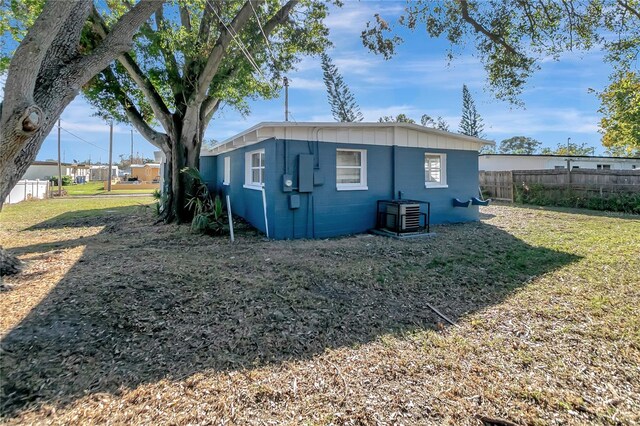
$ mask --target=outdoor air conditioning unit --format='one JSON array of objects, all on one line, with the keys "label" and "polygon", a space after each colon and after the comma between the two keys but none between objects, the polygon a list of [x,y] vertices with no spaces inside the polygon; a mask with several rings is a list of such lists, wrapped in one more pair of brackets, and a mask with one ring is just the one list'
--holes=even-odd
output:
[{"label": "outdoor air conditioning unit", "polygon": [[389,229],[398,232],[414,231],[420,228],[420,205],[411,203],[404,204],[394,203],[392,204],[388,204],[386,209],[387,227]]}]

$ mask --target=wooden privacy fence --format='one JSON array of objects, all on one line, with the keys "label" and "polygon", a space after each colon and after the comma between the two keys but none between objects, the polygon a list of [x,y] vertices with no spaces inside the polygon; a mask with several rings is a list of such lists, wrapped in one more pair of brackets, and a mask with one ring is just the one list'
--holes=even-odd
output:
[{"label": "wooden privacy fence", "polygon": [[488,194],[488,196],[495,200],[508,201],[512,202],[514,197],[513,188],[513,179],[511,171],[488,171],[490,172],[480,171],[479,181],[482,192]]},{"label": "wooden privacy fence", "polygon": [[574,191],[603,196],[621,193],[640,193],[640,170],[612,170],[576,169],[569,171],[565,169],[556,169],[552,170],[525,170],[503,171],[480,171],[479,180],[482,191],[495,200],[514,201],[515,188],[536,185],[549,191],[567,189]]}]

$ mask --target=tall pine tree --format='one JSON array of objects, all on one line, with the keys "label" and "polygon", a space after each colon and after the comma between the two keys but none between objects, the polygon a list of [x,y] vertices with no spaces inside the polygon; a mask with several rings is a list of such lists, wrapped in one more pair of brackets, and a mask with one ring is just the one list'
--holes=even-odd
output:
[{"label": "tall pine tree", "polygon": [[483,121],[476,109],[475,104],[466,85],[463,85],[463,97],[462,116],[459,127],[459,132],[466,135],[481,138],[485,135],[483,135],[484,126]]},{"label": "tall pine tree", "polygon": [[330,57],[325,52],[321,56],[321,64],[323,71],[323,79],[326,86],[328,99],[334,119],[341,122],[348,122],[363,121],[363,116],[357,104],[353,95],[339,73],[337,68],[332,62]]}]

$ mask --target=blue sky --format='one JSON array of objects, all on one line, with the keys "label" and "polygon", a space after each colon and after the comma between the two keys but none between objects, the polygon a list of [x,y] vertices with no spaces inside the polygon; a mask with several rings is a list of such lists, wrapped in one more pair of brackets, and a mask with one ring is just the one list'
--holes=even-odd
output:
[{"label": "blue sky", "polygon": [[[543,146],[554,147],[571,137],[573,142],[584,143],[594,147],[597,155],[604,152],[598,131],[598,98],[587,89],[601,90],[607,85],[610,66],[604,62],[602,52],[564,54],[559,61],[543,61],[542,67],[529,82],[521,98],[526,107],[519,108],[495,99],[485,88],[486,75],[471,45],[464,49],[458,49],[459,54],[449,66],[446,59],[448,42],[429,38],[422,29],[412,32],[400,29],[405,42],[399,48],[395,57],[388,61],[367,51],[362,45],[359,36],[367,21],[372,19],[374,13],[379,13],[390,22],[395,20],[402,10],[404,2],[361,2],[347,1],[342,9],[334,9],[327,21],[335,47],[329,52],[355,97],[367,121],[376,121],[381,116],[403,113],[419,121],[422,114],[444,117],[453,131],[457,130],[461,112],[462,85],[467,84],[485,124],[486,137],[497,142],[515,135],[530,136],[542,142]],[[77,160],[108,161],[108,124],[95,117],[90,106],[79,96],[62,114],[62,127],[101,148],[87,144],[66,133],[62,132],[62,148],[66,162]],[[298,65],[298,69],[290,74],[290,110],[294,121],[333,121],[327,99],[318,58],[305,57]],[[280,121],[284,119],[283,97],[273,100],[251,102],[251,114],[246,118],[229,108],[221,108],[209,125],[205,138],[221,141],[261,121]],[[118,124],[114,130],[114,161],[122,154],[128,156],[130,151],[130,127]],[[40,161],[57,157],[57,135],[55,130],[47,137],[37,157]],[[134,132],[134,151],[153,158],[154,147]]]}]

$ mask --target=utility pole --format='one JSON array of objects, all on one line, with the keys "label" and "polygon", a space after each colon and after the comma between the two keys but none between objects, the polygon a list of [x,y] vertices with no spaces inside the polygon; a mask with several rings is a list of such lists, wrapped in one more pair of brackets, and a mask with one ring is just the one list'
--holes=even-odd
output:
[{"label": "utility pole", "polygon": [[288,98],[288,93],[289,81],[287,77],[283,77],[283,82],[285,90],[285,121],[288,122],[289,120]]},{"label": "utility pole", "polygon": [[567,139],[567,176],[568,178],[567,181],[569,191],[571,188],[571,180],[572,182],[571,173],[571,161],[569,156],[570,154],[570,143],[571,139],[569,136]]},{"label": "utility pole", "polygon": [[62,194],[62,178],[61,157],[61,121],[59,118],[58,123],[58,195],[61,196]]},{"label": "utility pole", "polygon": [[130,162],[130,167],[133,163],[133,154],[134,150],[133,145],[133,129],[131,129],[131,145]]},{"label": "utility pole", "polygon": [[108,174],[108,178],[107,191],[109,192],[111,191],[112,173],[112,155],[113,133],[113,120],[111,120],[110,123],[110,128],[109,149],[109,157]]}]

